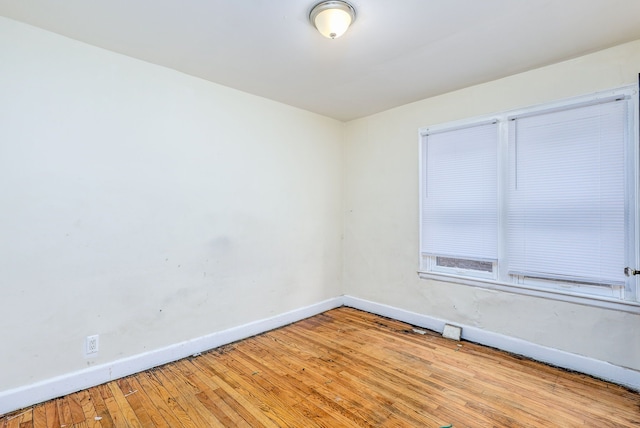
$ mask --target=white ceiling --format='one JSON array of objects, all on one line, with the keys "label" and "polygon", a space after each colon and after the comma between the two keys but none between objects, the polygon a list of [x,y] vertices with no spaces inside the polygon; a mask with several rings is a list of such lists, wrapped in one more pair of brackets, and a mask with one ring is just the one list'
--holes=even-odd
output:
[{"label": "white ceiling", "polygon": [[344,121],[364,116],[414,101],[567,59],[640,38],[640,0],[350,0],[357,12],[356,21],[346,35],[336,40],[324,39],[307,20],[315,0],[0,0],[0,14],[75,39],[231,87]]}]

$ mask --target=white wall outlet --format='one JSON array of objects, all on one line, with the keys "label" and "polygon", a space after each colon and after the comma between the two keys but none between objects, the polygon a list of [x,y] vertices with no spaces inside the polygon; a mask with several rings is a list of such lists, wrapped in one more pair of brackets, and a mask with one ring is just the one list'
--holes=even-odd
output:
[{"label": "white wall outlet", "polygon": [[459,327],[447,324],[444,327],[442,335],[446,338],[451,339],[458,341],[459,341],[461,337],[461,333],[462,329]]},{"label": "white wall outlet", "polygon": [[86,337],[85,348],[86,355],[95,354],[98,352],[99,346],[99,335],[92,335]]}]

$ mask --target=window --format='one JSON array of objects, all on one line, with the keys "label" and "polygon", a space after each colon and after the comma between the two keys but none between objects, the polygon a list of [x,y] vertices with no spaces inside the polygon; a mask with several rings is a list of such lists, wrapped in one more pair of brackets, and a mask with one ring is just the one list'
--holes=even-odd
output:
[{"label": "window", "polygon": [[607,93],[467,121],[420,129],[420,271],[424,274],[484,286],[492,284],[510,288],[593,299],[637,303],[636,277],[625,275],[625,267],[638,268],[637,206],[638,170],[637,91],[629,87]]},{"label": "window", "polygon": [[424,133],[422,150],[423,158],[422,239],[422,257],[430,257],[430,270],[445,272],[462,272],[467,275],[494,278],[498,251],[497,159],[498,125],[496,120],[469,126]]}]

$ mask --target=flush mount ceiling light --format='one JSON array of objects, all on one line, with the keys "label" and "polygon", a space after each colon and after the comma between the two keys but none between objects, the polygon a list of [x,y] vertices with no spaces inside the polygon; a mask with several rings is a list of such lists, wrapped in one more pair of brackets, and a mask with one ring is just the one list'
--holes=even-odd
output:
[{"label": "flush mount ceiling light", "polygon": [[355,20],[355,9],[347,2],[339,0],[333,1],[324,1],[314,6],[311,11],[309,18],[311,22],[323,36],[333,39],[337,38],[343,35]]}]

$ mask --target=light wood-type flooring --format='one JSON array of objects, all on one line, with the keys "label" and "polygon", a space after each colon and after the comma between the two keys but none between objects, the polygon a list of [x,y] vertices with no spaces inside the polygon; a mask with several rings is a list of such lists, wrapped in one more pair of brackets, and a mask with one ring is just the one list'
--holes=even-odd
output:
[{"label": "light wood-type flooring", "polygon": [[418,334],[410,325],[343,306],[300,322],[192,357],[0,417],[0,428],[145,427],[398,427],[577,427],[640,427],[640,394],[581,374],[572,373],[471,343],[447,340],[434,333]]}]

